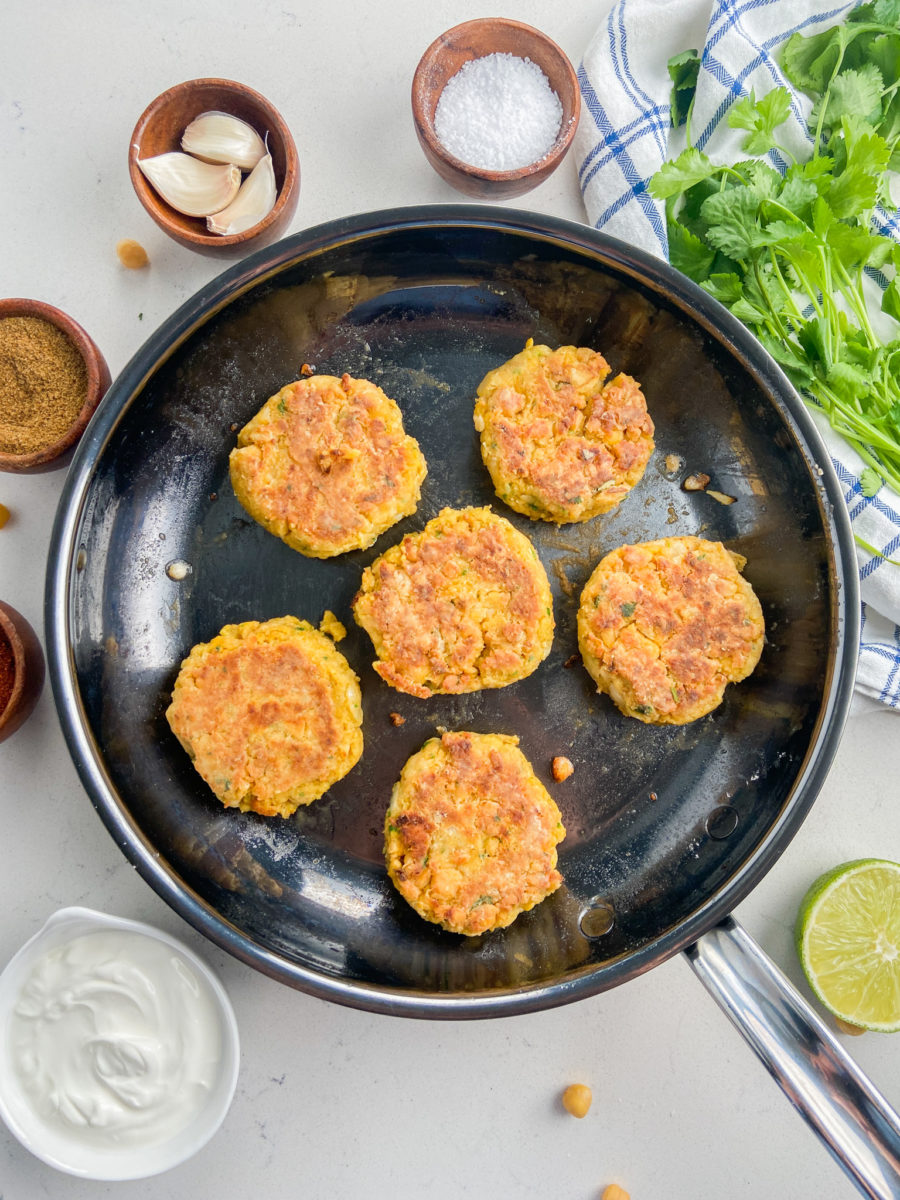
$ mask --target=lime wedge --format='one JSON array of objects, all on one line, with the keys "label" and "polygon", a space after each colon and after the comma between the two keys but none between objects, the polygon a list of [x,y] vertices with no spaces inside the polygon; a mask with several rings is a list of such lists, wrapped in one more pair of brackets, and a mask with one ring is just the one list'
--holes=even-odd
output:
[{"label": "lime wedge", "polygon": [[804,898],[797,918],[796,939],[801,964],[812,989],[824,1006],[839,1019],[865,1029],[886,1032],[900,1031],[900,864],[880,859],[862,859],[840,865],[816,879]]}]

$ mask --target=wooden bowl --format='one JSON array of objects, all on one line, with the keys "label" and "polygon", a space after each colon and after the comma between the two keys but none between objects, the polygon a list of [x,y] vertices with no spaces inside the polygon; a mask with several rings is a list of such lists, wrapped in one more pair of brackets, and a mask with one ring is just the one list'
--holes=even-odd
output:
[{"label": "wooden bowl", "polygon": [[[428,160],[442,178],[463,193],[482,199],[503,199],[521,195],[545,180],[562,161],[574,136],[580,112],[580,93],[576,74],[568,58],[556,43],[535,28],[514,20],[499,18],[485,18],[462,23],[441,34],[426,50],[417,67],[412,83],[412,109],[417,136]],[[494,53],[506,53],[529,59],[540,67],[562,104],[563,114],[559,132],[549,151],[536,162],[513,170],[497,171],[475,167],[455,157],[446,150],[437,137],[434,125],[435,112],[444,87],[466,62]]]},{"label": "wooden bowl", "polygon": [[[42,689],[45,673],[45,662],[42,648],[33,628],[23,615],[7,603],[0,601],[0,641],[7,643],[12,652],[13,666],[13,686],[5,706],[0,707],[0,742],[4,741],[22,725],[34,708]],[[4,657],[4,646],[0,646],[0,664]],[[0,705],[3,705],[4,694],[0,692]],[[0,686],[2,686],[2,673],[0,673]]]},{"label": "wooden bowl", "polygon": [[65,465],[71,457],[71,453],[110,383],[110,372],[104,357],[94,342],[81,326],[65,313],[51,305],[35,300],[20,298],[0,299],[0,320],[9,317],[36,317],[55,325],[65,333],[81,354],[87,370],[87,389],[83,405],[74,421],[60,438],[28,453],[16,454],[0,451],[0,470],[18,473],[36,473],[56,469]]},{"label": "wooden bowl", "polygon": [[[139,200],[158,226],[177,242],[190,249],[210,255],[236,256],[278,238],[292,218],[297,206],[300,176],[298,155],[290,130],[277,110],[261,95],[243,84],[225,79],[208,78],[191,80],[175,85],[152,101],[139,118],[132,135],[128,155],[130,177]],[[205,111],[222,111],[244,120],[266,139],[272,157],[277,189],[276,205],[262,221],[242,233],[227,236],[209,233],[205,219],[180,214],[164,201],[145,178],[137,164],[138,160],[181,149],[181,135],[192,120]]]}]

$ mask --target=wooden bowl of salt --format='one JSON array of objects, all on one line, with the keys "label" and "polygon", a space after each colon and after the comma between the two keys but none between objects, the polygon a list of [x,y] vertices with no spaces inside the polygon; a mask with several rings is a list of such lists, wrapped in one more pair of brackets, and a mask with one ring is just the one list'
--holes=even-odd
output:
[{"label": "wooden bowl of salt", "polygon": [[460,192],[481,199],[505,199],[521,195],[544,181],[559,166],[573,139],[580,112],[580,93],[574,68],[562,49],[541,31],[520,22],[498,17],[463,22],[440,35],[426,50],[417,67],[412,84],[412,110],[417,135],[426,157],[440,176]]}]

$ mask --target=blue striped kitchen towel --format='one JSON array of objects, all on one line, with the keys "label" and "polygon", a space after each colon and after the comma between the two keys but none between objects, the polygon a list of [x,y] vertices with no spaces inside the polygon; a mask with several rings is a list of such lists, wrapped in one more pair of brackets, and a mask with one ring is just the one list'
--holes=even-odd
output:
[{"label": "blue striped kitchen towel", "polygon": [[[691,123],[693,144],[719,162],[747,157],[739,146],[745,133],[728,127],[724,117],[734,100],[754,89],[758,97],[778,84],[791,88],[778,66],[781,48],[792,32],[815,33],[836,23],[855,4],[810,0],[600,0],[598,30],[578,69],[583,105],[573,149],[589,221],[596,227],[665,259],[668,252],[663,204],[649,195],[647,183],[664,161],[684,148],[684,131],[670,131],[670,57],[689,49],[701,50],[701,63]],[[859,477],[864,466],[854,450],[821,419],[816,421],[836,468],[857,537],[881,551],[882,558],[857,548],[864,618],[857,681],[858,691],[900,711],[900,568],[885,559],[900,559],[900,497],[885,485],[873,498],[862,496]],[[808,155],[811,142],[806,126],[808,99],[797,95],[788,124],[779,129],[779,140],[796,155]],[[900,239],[900,221],[883,213],[882,231]],[[775,153],[771,165],[784,167]]]}]

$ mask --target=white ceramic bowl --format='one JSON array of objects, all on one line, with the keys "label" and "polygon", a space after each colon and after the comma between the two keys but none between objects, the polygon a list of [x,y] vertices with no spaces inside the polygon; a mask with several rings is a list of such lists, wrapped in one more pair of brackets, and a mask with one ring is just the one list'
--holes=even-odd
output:
[{"label": "white ceramic bowl", "polygon": [[[84,908],[70,907],[54,912],[42,929],[17,952],[0,975],[0,1116],[17,1139],[34,1155],[61,1171],[88,1179],[122,1181],[147,1177],[169,1169],[186,1160],[204,1146],[221,1125],[233,1097],[239,1068],[239,1037],[233,1010],[223,987],[206,965],[182,942],[151,926]],[[219,1023],[220,1056],[217,1074],[201,1108],[181,1127],[167,1133],[163,1139],[145,1145],[88,1144],[69,1134],[59,1122],[48,1122],[37,1114],[13,1064],[10,1032],[15,1006],[35,966],[45,955],[80,936],[103,930],[117,930],[142,935],[176,951],[193,973]]]}]

